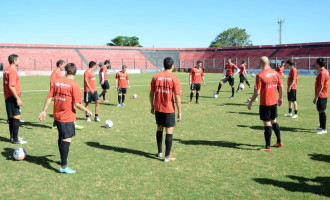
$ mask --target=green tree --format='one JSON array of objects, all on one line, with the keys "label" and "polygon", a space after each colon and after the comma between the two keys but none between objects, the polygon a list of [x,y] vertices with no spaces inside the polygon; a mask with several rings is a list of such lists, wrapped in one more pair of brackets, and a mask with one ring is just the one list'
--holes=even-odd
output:
[{"label": "green tree", "polygon": [[219,34],[211,43],[209,47],[225,47],[244,46],[248,46],[253,45],[249,38],[251,36],[246,33],[246,29],[240,29],[237,27],[234,28],[231,28]]},{"label": "green tree", "polygon": [[139,43],[139,38],[135,36],[131,37],[125,36],[118,36],[111,40],[111,43],[105,44],[108,46],[129,46],[142,47]]}]

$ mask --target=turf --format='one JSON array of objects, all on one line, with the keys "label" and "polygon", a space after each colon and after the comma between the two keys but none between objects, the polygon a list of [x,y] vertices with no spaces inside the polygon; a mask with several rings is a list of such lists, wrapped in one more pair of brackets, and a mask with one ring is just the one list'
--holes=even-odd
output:
[{"label": "turf", "polygon": [[[69,164],[78,173],[70,175],[57,173],[59,157],[57,146],[57,130],[51,130],[52,118],[52,106],[48,109],[47,118],[44,122],[38,122],[38,116],[42,109],[48,92],[42,91],[23,92],[22,118],[26,121],[20,129],[20,135],[29,143],[25,145],[15,145],[10,143],[5,111],[4,101],[0,101],[0,152],[0,199],[267,199],[328,199],[330,195],[330,157],[329,134],[316,135],[314,129],[318,124],[318,115],[313,102],[315,77],[299,77],[297,97],[299,108],[299,119],[284,118],[283,114],[287,112],[286,94],[284,97],[284,105],[279,110],[278,120],[281,130],[284,147],[278,149],[274,147],[271,153],[263,152],[256,150],[264,144],[263,127],[258,115],[258,103],[254,103],[252,111],[247,110],[247,98],[252,96],[253,89],[246,88],[233,99],[228,98],[231,94],[228,84],[224,85],[218,99],[211,98],[221,77],[217,74],[205,74],[207,86],[202,86],[199,105],[186,103],[189,99],[188,73],[176,73],[182,84],[182,110],[183,120],[175,126],[172,153],[178,160],[167,164],[154,156],[157,150],[155,139],[156,127],[154,117],[151,113],[148,98],[150,81],[153,74],[130,75],[131,87],[128,92],[124,108],[116,108],[117,98],[114,87],[114,75],[110,76],[111,89],[107,96],[111,102],[101,105],[100,117],[102,122],[86,122],[83,112],[77,111],[77,123],[85,128],[77,131],[70,149]],[[21,77],[21,90],[48,90],[49,77]],[[29,154],[25,161],[13,161],[12,154],[16,147],[24,147]],[[114,127],[110,129],[103,128],[103,122],[110,118],[114,123]],[[82,77],[77,75],[76,80],[82,85]],[[134,92],[138,95],[138,99],[131,99]],[[94,112],[94,103],[90,107]],[[274,134],[271,143],[275,143]],[[253,84],[253,78],[249,77]]]}]

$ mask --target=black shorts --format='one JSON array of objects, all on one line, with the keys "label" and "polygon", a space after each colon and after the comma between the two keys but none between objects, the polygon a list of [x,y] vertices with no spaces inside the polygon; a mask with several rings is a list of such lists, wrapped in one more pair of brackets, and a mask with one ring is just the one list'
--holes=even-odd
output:
[{"label": "black shorts", "polygon": [[118,94],[126,94],[127,90],[127,88],[118,88],[117,90]]},{"label": "black shorts", "polygon": [[244,83],[242,82],[247,81],[246,77],[242,74],[240,74],[239,78],[240,76],[240,83]]},{"label": "black shorts", "polygon": [[159,126],[160,125],[164,127],[174,127],[175,125],[175,112],[171,113],[164,113],[155,111],[157,112],[155,112],[156,124]]},{"label": "black shorts", "polygon": [[231,86],[235,85],[234,84],[234,78],[231,76],[227,76],[227,74],[225,78],[221,80],[224,84],[225,83],[228,81]]},{"label": "black shorts", "polygon": [[190,90],[193,90],[200,91],[201,87],[201,85],[199,84],[193,83],[192,85],[191,83]]},{"label": "black shorts", "polygon": [[74,136],[75,136],[75,126],[74,122],[60,122],[56,121],[55,120],[58,131],[59,134],[59,138],[63,139],[70,138]]},{"label": "black shorts", "polygon": [[291,89],[290,92],[287,93],[288,101],[296,101],[296,91],[297,93],[296,89]]},{"label": "black shorts", "polygon": [[325,111],[326,110],[327,102],[327,98],[318,98],[317,105],[317,110],[320,111]]},{"label": "black shorts", "polygon": [[9,97],[9,98],[5,100],[7,115],[7,117],[12,117],[18,115],[22,114],[21,113],[20,107],[18,106],[16,98],[13,96]]},{"label": "black shorts", "polygon": [[260,105],[259,108],[259,110],[260,120],[265,121],[270,121],[276,119],[278,115],[277,112],[277,104],[270,106],[264,106]]},{"label": "black shorts", "polygon": [[103,90],[106,90],[110,88],[108,81],[109,80],[104,80],[104,84],[102,85],[101,86]]},{"label": "black shorts", "polygon": [[87,103],[91,103],[93,101],[95,102],[100,99],[99,98],[97,91],[95,91],[93,95],[91,92],[84,92],[84,102]]}]

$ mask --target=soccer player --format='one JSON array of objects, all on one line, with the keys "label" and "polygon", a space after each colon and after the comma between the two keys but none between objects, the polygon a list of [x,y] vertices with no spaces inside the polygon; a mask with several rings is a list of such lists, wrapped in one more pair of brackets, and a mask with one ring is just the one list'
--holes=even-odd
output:
[{"label": "soccer player", "polygon": [[82,100],[79,84],[74,81],[74,79],[76,72],[76,66],[72,63],[68,63],[65,67],[66,77],[60,78],[55,80],[50,89],[46,100],[44,106],[43,110],[39,116],[40,122],[46,118],[46,112],[50,103],[54,98],[54,105],[53,114],[56,121],[58,132],[58,146],[61,158],[60,162],[61,164],[59,172],[64,173],[75,173],[75,171],[70,168],[67,163],[68,153],[69,155],[69,149],[73,136],[75,136],[75,128],[74,122],[76,119],[76,114],[75,107],[83,111],[87,112],[90,116],[92,115],[91,111],[90,111],[81,104]]},{"label": "soccer player", "polygon": [[127,73],[126,72],[127,65],[123,65],[122,68],[122,70],[116,73],[116,79],[115,88],[117,88],[118,96],[118,103],[117,107],[123,106],[124,108],[125,106],[124,102],[125,100],[125,95],[127,91],[127,86],[129,89],[129,78]]},{"label": "soccer player", "polygon": [[109,59],[108,61],[107,59],[104,63],[104,65],[100,67],[99,73],[100,79],[100,83],[103,90],[99,96],[100,97],[102,96],[103,97],[103,101],[104,103],[109,102],[109,101],[105,99],[105,95],[107,91],[108,91],[110,87],[108,82],[107,73],[107,68],[109,67],[110,63]]},{"label": "soccer player", "polygon": [[[234,98],[234,77],[238,72],[239,74],[240,70],[236,65],[231,62],[231,59],[228,59],[227,62],[226,66],[225,64],[225,69],[224,74],[225,72],[225,78],[220,81],[218,87],[217,93],[218,95],[221,89],[222,85],[228,81],[232,88],[232,96],[229,98]],[[234,71],[236,69],[237,71],[234,75]]]},{"label": "soccer player", "polygon": [[[264,124],[264,135],[266,143],[266,147],[262,150],[267,152],[271,152],[270,141],[271,143],[272,127],[277,138],[277,143],[273,146],[278,147],[282,147],[283,145],[280,134],[280,128],[276,120],[277,114],[277,105],[282,106],[283,88],[282,82],[279,76],[275,71],[271,69],[268,58],[264,55],[260,60],[260,66],[262,70],[256,77],[256,82],[253,97],[252,95],[251,99],[248,104],[248,109],[251,110],[252,104],[260,93],[260,103],[259,110],[260,120],[262,120]],[[277,99],[277,86],[281,87],[280,88],[279,93],[279,99]]]},{"label": "soccer player", "polygon": [[25,144],[28,142],[23,140],[23,138],[18,137],[20,121],[21,111],[20,107],[22,106],[22,102],[20,98],[21,94],[20,84],[19,77],[17,71],[17,67],[19,63],[18,55],[14,54],[12,54],[8,57],[9,65],[9,66],[4,69],[3,76],[3,86],[5,102],[7,115],[9,119],[9,123],[10,141],[15,144]]},{"label": "soccer player", "polygon": [[200,84],[202,78],[205,87],[206,85],[203,73],[202,65],[203,65],[202,61],[197,61],[196,66],[195,68],[192,68],[189,76],[189,83],[191,91],[190,96],[190,102],[189,100],[188,104],[191,104],[193,98],[194,92],[195,90],[196,92],[196,104],[199,104],[198,97],[199,99],[199,92],[201,87]]},{"label": "soccer player", "polygon": [[166,148],[164,162],[170,162],[176,160],[170,153],[172,145],[172,137],[173,131],[175,124],[175,109],[173,97],[174,95],[175,99],[175,103],[178,111],[177,116],[178,121],[181,121],[182,117],[181,112],[181,96],[180,98],[181,91],[180,80],[171,73],[174,68],[174,62],[172,58],[168,57],[164,59],[164,71],[156,74],[153,78],[151,82],[150,91],[150,97],[151,113],[155,115],[157,127],[156,137],[157,141],[158,150],[157,157],[162,157],[162,148],[163,130],[165,126],[166,131],[166,135],[165,142]]},{"label": "soccer player", "polygon": [[[297,69],[295,68],[295,64],[293,60],[291,59],[290,59],[285,62],[290,66],[290,71],[287,83],[288,88],[287,89],[288,102],[289,112],[283,115],[287,117],[298,118],[298,113],[297,115],[298,109],[298,107],[296,99],[297,84],[297,80],[298,76],[297,73]],[[294,114],[292,117],[292,103],[294,106]]]},{"label": "soccer player", "polygon": [[[93,101],[95,102],[95,116],[94,120],[97,122],[100,122],[99,115],[98,117],[100,102],[99,97],[96,88],[96,81],[94,73],[94,71],[97,65],[96,62],[92,61],[90,61],[89,65],[89,69],[86,70],[84,74],[84,97],[85,107],[88,109],[89,104]],[[86,118],[87,122],[91,122],[91,120],[89,115],[86,111]]]},{"label": "soccer player", "polygon": [[285,78],[286,77],[283,72],[285,68],[285,61],[281,61],[281,65],[278,65],[275,70],[280,76],[280,78],[281,78],[283,74]]},{"label": "soccer player", "polygon": [[319,72],[316,78],[315,87],[315,99],[314,97],[313,103],[317,105],[317,109],[319,114],[319,118],[320,126],[315,129],[318,130],[317,134],[322,135],[320,134],[325,134],[327,133],[326,126],[326,114],[325,112],[327,104],[328,89],[329,79],[329,73],[325,68],[325,63],[326,63],[324,58],[318,58],[316,61],[316,65]]},{"label": "soccer player", "polygon": [[246,84],[250,87],[248,88],[251,88],[251,86],[245,76],[246,73],[247,75],[246,70],[246,61],[243,60],[241,66],[239,67],[240,71],[239,73],[240,75],[240,83],[239,85],[238,83],[238,87],[236,92],[240,93],[238,92],[240,92],[240,84],[241,84],[243,84],[245,80]]}]

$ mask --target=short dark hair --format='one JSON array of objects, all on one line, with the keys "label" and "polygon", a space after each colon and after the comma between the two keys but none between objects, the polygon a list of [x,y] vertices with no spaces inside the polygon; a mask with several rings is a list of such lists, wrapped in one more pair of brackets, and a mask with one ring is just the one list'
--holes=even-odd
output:
[{"label": "short dark hair", "polygon": [[286,61],[286,65],[287,64],[291,66],[294,66],[295,63],[293,59],[290,59]]},{"label": "short dark hair", "polygon": [[197,63],[198,66],[200,63],[204,63],[200,60],[198,60]]},{"label": "short dark hair", "polygon": [[283,61],[282,59],[281,64],[285,63],[284,59]]},{"label": "short dark hair", "polygon": [[171,69],[172,65],[173,67],[174,61],[172,58],[168,57],[164,59],[164,68],[167,69]]},{"label": "short dark hair", "polygon": [[122,65],[122,69],[126,69],[128,67],[126,65]]},{"label": "short dark hair", "polygon": [[59,60],[56,62],[56,66],[59,67],[61,66],[59,65],[61,65],[66,62],[63,60]]},{"label": "short dark hair", "polygon": [[13,64],[16,60],[17,62],[18,55],[14,54],[11,54],[8,58],[9,64]]},{"label": "short dark hair", "polygon": [[232,58],[229,58],[228,57],[227,62],[232,60],[230,59]]},{"label": "short dark hair", "polygon": [[323,58],[317,58],[316,62],[319,66],[324,67],[325,65],[325,59]]},{"label": "short dark hair", "polygon": [[89,64],[89,68],[91,68],[95,66],[96,64],[97,66],[96,62],[92,61],[90,61]]},{"label": "short dark hair", "polygon": [[105,60],[104,63],[104,65],[109,64],[110,64],[110,60]]},{"label": "short dark hair", "polygon": [[69,75],[75,75],[76,73],[76,69],[77,71],[76,66],[74,63],[69,63],[65,66],[65,70],[68,76]]},{"label": "short dark hair", "polygon": [[244,61],[243,59],[242,64],[246,63],[245,59]]}]

